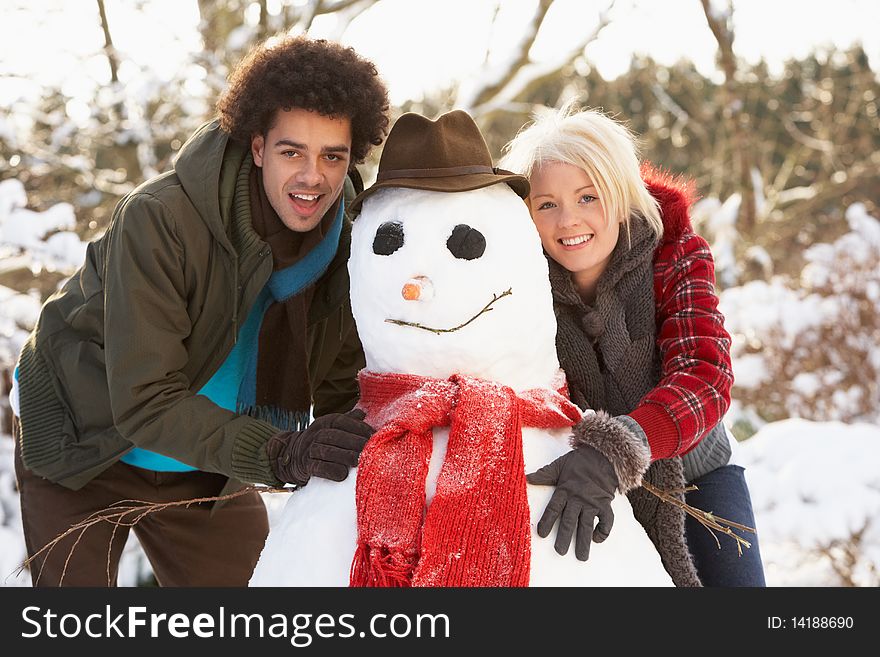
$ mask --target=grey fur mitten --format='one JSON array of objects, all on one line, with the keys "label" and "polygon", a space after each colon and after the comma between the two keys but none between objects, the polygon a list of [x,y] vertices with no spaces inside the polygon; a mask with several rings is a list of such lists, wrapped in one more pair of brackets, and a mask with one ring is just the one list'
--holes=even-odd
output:
[{"label": "grey fur mitten", "polygon": [[626,415],[614,417],[603,411],[598,411],[587,416],[573,427],[571,445],[575,448],[585,445],[593,447],[605,456],[613,466],[618,480],[618,488],[621,493],[625,493],[641,485],[642,477],[652,462],[650,450],[637,423]]}]

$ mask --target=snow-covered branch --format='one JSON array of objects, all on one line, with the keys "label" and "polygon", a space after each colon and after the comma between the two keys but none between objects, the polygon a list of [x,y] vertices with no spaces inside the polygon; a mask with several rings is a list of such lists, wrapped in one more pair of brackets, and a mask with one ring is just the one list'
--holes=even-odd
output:
[{"label": "snow-covered branch", "polygon": [[535,62],[530,59],[529,53],[542,26],[552,1],[547,2],[542,0],[516,48],[506,61],[486,71],[483,76],[460,88],[455,105],[467,110],[485,127],[497,113],[518,110],[534,91],[547,81],[558,77],[561,71],[583,53],[586,47],[597,39],[602,30],[610,23],[610,13],[614,5],[614,0],[599,14],[596,25],[568,50],[552,60],[544,62]]},{"label": "snow-covered branch", "polygon": [[458,107],[467,111],[486,102],[500,92],[516,75],[519,70],[529,62],[529,53],[533,45],[547,13],[554,0],[539,0],[532,17],[508,60],[497,66],[489,68],[469,86],[460,90],[456,103]]}]

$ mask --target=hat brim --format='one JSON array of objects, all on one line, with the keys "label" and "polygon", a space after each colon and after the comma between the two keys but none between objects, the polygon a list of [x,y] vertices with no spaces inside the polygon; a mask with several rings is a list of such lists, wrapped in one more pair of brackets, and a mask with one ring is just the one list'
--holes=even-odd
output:
[{"label": "hat brim", "polygon": [[350,205],[351,213],[359,213],[364,200],[380,189],[393,187],[445,192],[463,192],[482,188],[497,184],[505,183],[509,185],[517,195],[524,199],[528,196],[530,189],[528,180],[523,176],[512,173],[479,173],[475,174],[442,177],[404,178],[396,178],[377,182],[356,196]]}]

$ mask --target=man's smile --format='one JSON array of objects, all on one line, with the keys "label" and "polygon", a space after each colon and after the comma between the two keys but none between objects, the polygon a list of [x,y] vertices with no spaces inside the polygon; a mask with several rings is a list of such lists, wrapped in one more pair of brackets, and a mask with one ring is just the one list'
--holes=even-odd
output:
[{"label": "man's smile", "polygon": [[299,214],[305,216],[311,215],[316,209],[324,195],[322,194],[295,192],[291,192],[288,196],[295,211]]}]

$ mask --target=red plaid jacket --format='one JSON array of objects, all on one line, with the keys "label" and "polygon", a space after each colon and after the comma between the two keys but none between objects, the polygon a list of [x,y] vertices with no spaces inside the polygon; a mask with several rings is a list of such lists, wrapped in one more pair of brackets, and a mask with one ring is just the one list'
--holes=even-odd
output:
[{"label": "red plaid jacket", "polygon": [[693,232],[687,209],[695,198],[690,185],[647,166],[642,172],[649,190],[660,203],[665,233],[654,255],[654,288],[656,308],[657,343],[661,361],[661,377],[657,386],[642,399],[637,407],[628,415],[638,422],[646,434],[654,460],[680,455],[692,450],[707,432],[717,425],[729,407],[733,375],[730,356],[730,336],[724,327],[715,292],[714,261],[707,242]]}]

